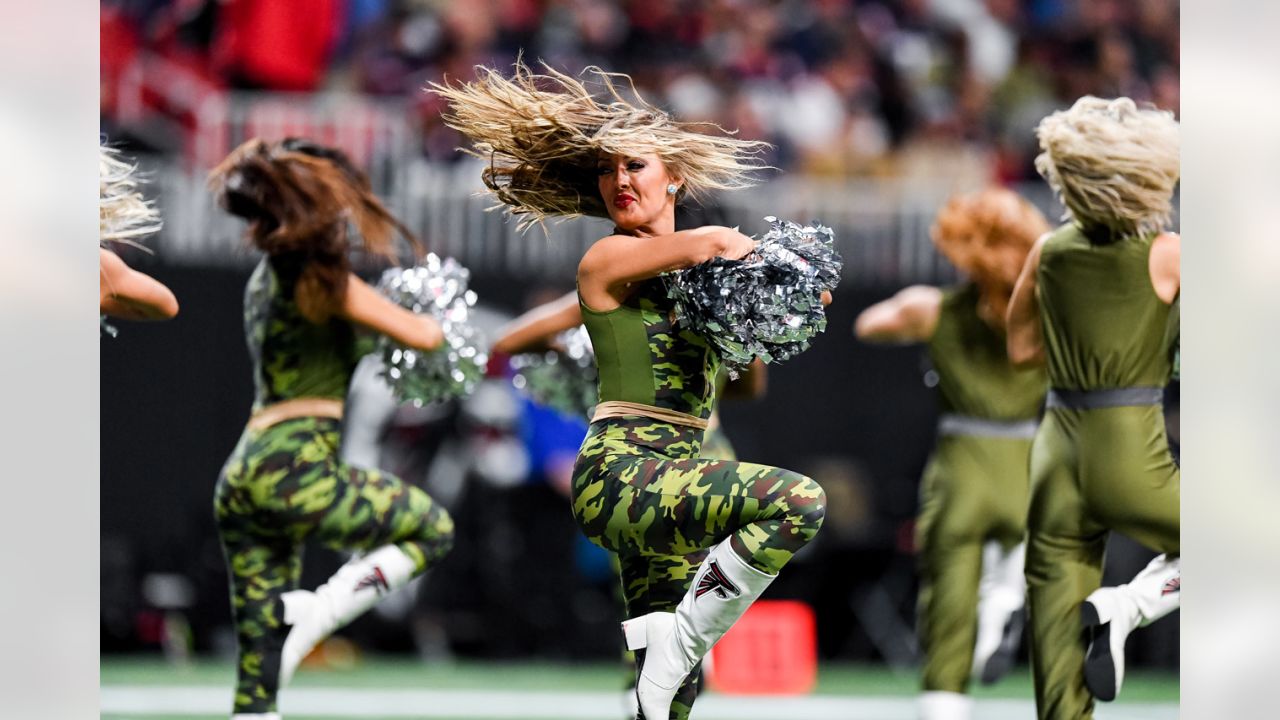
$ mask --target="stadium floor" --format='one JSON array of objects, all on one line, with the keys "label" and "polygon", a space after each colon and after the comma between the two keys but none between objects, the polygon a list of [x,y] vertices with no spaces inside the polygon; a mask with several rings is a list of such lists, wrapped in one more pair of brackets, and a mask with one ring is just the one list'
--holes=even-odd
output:
[{"label": "stadium floor", "polygon": [[[613,664],[495,663],[424,664],[408,659],[365,659],[350,669],[300,670],[293,686],[282,693],[280,706],[289,720],[326,720],[331,718],[465,720],[620,720],[620,669]],[[875,666],[824,663],[820,669],[818,687],[812,695],[796,697],[747,697],[708,693],[698,699],[695,720],[915,720],[915,677]],[[102,720],[224,720],[228,717],[233,674],[230,662],[199,661],[180,668],[156,658],[105,657],[100,661]],[[1175,720],[1178,716],[1179,679],[1175,673],[1142,673],[1127,678],[1121,701],[1098,706],[1097,720]],[[1034,717],[1029,674],[1025,667],[995,687],[976,689],[975,717],[985,720],[1028,720]]]}]

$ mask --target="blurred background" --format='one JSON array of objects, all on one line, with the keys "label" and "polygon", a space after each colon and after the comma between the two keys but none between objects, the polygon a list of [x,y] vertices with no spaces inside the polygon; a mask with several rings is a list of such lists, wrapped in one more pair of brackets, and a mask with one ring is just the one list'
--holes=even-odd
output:
[{"label": "blurred background", "polygon": [[[830,224],[847,265],[826,332],[807,353],[770,370],[764,398],[723,404],[724,425],[741,458],[789,467],[817,478],[831,500],[826,526],[766,596],[804,601],[814,609],[821,668],[862,667],[881,687],[912,693],[915,663],[913,526],[919,477],[932,443],[936,412],[925,350],[863,346],[849,330],[858,311],[911,283],[952,283],[958,275],[933,249],[927,233],[934,214],[948,195],[997,183],[1017,189],[1056,221],[1063,211],[1032,167],[1038,119],[1084,95],[1126,95],[1176,112],[1179,105],[1179,6],[1173,0],[649,0],[619,3],[602,0],[135,0],[101,3],[101,129],[105,139],[138,159],[166,223],[147,253],[123,248],[125,259],[171,286],[183,306],[177,320],[154,325],[121,323],[120,336],[101,345],[101,639],[104,684],[154,679],[171,669],[211,666],[229,689],[234,644],[224,566],[212,519],[213,484],[249,413],[251,382],[242,326],[241,293],[256,257],[241,240],[242,225],[216,210],[203,182],[209,169],[245,138],[299,135],[341,147],[369,171],[379,193],[433,251],[465,263],[481,301],[476,323],[490,332],[527,308],[571,290],[578,257],[609,226],[587,218],[519,232],[478,193],[480,165],[456,151],[463,139],[439,121],[439,100],[421,90],[430,81],[471,78],[473,65],[509,66],[519,54],[572,73],[592,64],[631,75],[643,96],[686,120],[706,120],[774,145],[767,159],[776,169],[755,189],[715,198],[713,210],[748,233],[763,231],[765,215]],[[347,628],[311,661],[318,667],[376,667],[388,657],[405,666],[514,667],[559,663],[599,669],[617,661],[619,612],[606,555],[580,536],[567,509],[567,473],[585,426],[527,402],[497,378],[464,401],[423,408],[395,407],[370,365],[359,372],[349,402],[348,457],[396,472],[447,504],[460,528],[455,552],[424,579]],[[1173,619],[1134,634],[1128,663],[1176,689],[1179,626]],[[1110,543],[1106,584],[1130,578],[1152,554],[1119,536]],[[319,584],[344,558],[319,547],[308,550],[303,585]],[[1176,383],[1167,404],[1171,440],[1178,440]],[[1025,667],[1008,692],[1030,698]],[[622,673],[601,670],[611,687]]]}]

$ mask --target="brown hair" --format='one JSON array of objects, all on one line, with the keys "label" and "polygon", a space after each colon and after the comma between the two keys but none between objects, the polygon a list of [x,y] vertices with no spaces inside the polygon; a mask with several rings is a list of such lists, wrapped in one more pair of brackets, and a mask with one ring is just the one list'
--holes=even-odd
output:
[{"label": "brown hair", "polygon": [[1038,208],[1009,189],[993,188],[969,195],[961,195],[951,198],[939,212],[931,231],[933,242],[952,263],[975,282],[995,318],[1003,319],[1014,286],[1027,256],[1037,239],[1051,228]]},{"label": "brown hair", "polygon": [[407,239],[416,251],[420,244],[410,231],[386,209],[372,192],[368,178],[341,151],[296,138],[270,143],[256,138],[243,143],[210,173],[209,184],[223,210],[249,221],[248,236],[254,245],[269,255],[298,254],[305,262],[294,293],[301,314],[313,323],[325,322],[342,300],[350,270],[348,224],[356,226],[366,250],[392,260],[395,256],[393,243],[396,232]]}]

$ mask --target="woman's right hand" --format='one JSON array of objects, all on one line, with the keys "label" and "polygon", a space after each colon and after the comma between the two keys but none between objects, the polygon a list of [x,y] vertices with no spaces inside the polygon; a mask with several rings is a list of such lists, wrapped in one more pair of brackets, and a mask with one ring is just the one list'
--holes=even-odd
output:
[{"label": "woman's right hand", "polygon": [[444,336],[442,326],[434,317],[426,315],[418,315],[416,319],[421,325],[421,331],[420,336],[421,340],[418,344],[418,348],[424,350],[435,350],[442,346],[444,342]]},{"label": "woman's right hand", "polygon": [[725,249],[722,256],[728,259],[738,260],[748,255],[755,250],[756,244],[755,240],[734,229],[724,228],[722,232],[725,243]]}]

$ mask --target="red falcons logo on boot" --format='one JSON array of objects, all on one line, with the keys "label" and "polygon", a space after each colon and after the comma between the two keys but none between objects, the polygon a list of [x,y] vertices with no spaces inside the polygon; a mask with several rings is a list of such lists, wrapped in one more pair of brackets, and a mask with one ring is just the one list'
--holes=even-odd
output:
[{"label": "red falcons logo on boot", "polygon": [[1163,586],[1161,595],[1163,596],[1180,592],[1180,576],[1166,581]]},{"label": "red falcons logo on boot", "polygon": [[365,577],[358,582],[355,587],[355,591],[359,591],[365,588],[372,587],[378,595],[382,595],[389,590],[389,584],[380,568],[375,566],[370,574]]},{"label": "red falcons logo on boot", "polygon": [[726,600],[731,596],[740,596],[740,591],[726,576],[715,561],[710,561],[707,565],[707,569],[698,583],[695,595],[696,599],[709,592],[713,592],[720,598]]}]

